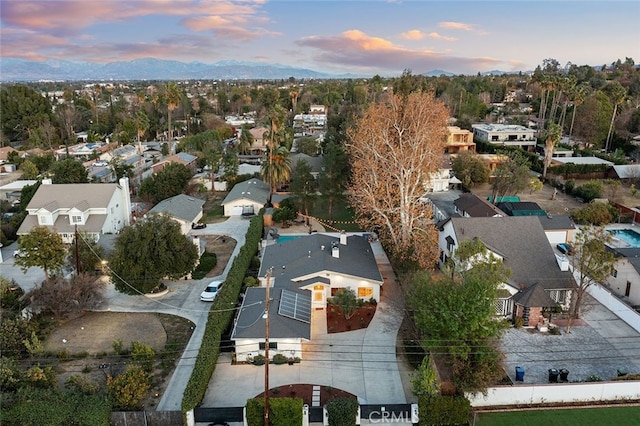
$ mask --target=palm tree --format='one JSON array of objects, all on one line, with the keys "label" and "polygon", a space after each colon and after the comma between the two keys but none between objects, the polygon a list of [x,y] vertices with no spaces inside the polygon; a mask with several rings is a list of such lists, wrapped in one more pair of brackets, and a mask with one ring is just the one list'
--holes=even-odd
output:
[{"label": "palm tree", "polygon": [[171,121],[171,115],[172,111],[176,109],[180,102],[181,98],[180,91],[175,82],[171,82],[167,84],[165,96],[166,94],[166,98],[168,114],[168,134],[170,155],[174,153],[173,142],[173,135]]},{"label": "palm tree", "polygon": [[273,193],[277,191],[277,185],[285,183],[290,179],[291,173],[291,162],[289,156],[289,152],[285,146],[278,146],[274,149],[269,149],[268,154],[268,160],[262,164],[260,173],[264,181],[270,185],[270,192],[268,202],[271,206],[272,197]]},{"label": "palm tree", "polygon": [[585,85],[583,84],[574,87],[571,92],[573,106],[573,110],[571,123],[568,138],[568,142],[570,142],[574,125],[576,112],[578,106],[584,103],[587,94]]},{"label": "palm tree", "polygon": [[559,125],[554,123],[550,123],[545,144],[545,152],[543,164],[543,179],[547,178],[546,177],[547,169],[551,162],[552,157],[555,147],[560,140],[562,133],[562,129]]},{"label": "palm tree", "polygon": [[608,133],[605,146],[605,151],[609,150],[610,139],[611,139],[613,132],[613,127],[615,118],[617,111],[618,105],[622,104],[625,98],[627,93],[627,89],[622,86],[618,81],[614,80],[609,85],[609,90],[610,97],[614,104],[614,107],[611,119]]},{"label": "palm tree", "polygon": [[250,153],[253,142],[253,136],[250,131],[247,125],[243,125],[238,143],[237,149],[239,154],[246,154]]},{"label": "palm tree", "polygon": [[135,120],[137,132],[137,142],[140,143],[140,138],[148,129],[150,125],[148,117],[144,110],[138,110],[135,115]]}]

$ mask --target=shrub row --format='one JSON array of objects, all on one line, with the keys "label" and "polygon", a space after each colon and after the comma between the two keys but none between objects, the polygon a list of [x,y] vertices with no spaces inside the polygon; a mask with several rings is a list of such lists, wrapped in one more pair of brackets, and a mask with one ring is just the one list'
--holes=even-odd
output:
[{"label": "shrub row", "polygon": [[229,308],[236,305],[242,286],[245,273],[258,249],[258,245],[262,236],[263,226],[263,219],[261,214],[252,218],[246,236],[246,241],[235,258],[227,276],[224,285],[214,300],[208,318],[200,350],[195,362],[192,374],[186,387],[182,401],[182,412],[186,413],[201,403],[214,370],[220,351],[220,342],[221,336],[233,318],[234,311]]},{"label": "shrub row", "polygon": [[470,402],[466,398],[458,396],[446,396],[441,395],[433,397],[424,397],[419,400],[420,425],[465,425],[469,424],[469,419],[471,412]]}]

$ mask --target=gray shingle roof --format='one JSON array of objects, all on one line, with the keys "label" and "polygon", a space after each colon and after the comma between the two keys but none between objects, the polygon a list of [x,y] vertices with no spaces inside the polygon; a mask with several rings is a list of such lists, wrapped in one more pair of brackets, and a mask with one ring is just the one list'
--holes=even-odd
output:
[{"label": "gray shingle roof", "polygon": [[525,307],[554,307],[559,304],[552,300],[551,298],[541,285],[535,284],[523,290],[517,294],[513,298],[516,303]]},{"label": "gray shingle roof", "polygon": [[[340,245],[338,237],[318,233],[305,236],[282,243],[276,243],[265,248],[259,276],[266,276],[268,268],[273,267],[274,287],[297,288],[301,283],[292,283],[292,280],[324,271],[342,274],[378,282],[382,284],[383,280],[370,245],[366,237],[358,236],[347,236],[347,245]],[[332,257],[332,243],[338,243],[339,251],[339,258]]]},{"label": "gray shingle roof", "polygon": [[269,185],[258,179],[254,178],[243,182],[237,183],[226,196],[222,203],[224,205],[237,200],[246,199],[263,204],[267,202],[269,195],[270,189]]},{"label": "gray shingle roof", "polygon": [[[262,317],[265,311],[266,289],[263,287],[252,287],[247,289],[244,300],[231,336],[232,339],[251,338],[265,338],[265,321]],[[277,338],[301,338],[309,340],[311,336],[311,324],[278,314],[279,304],[282,292],[281,288],[271,288],[270,293],[269,322],[269,337],[274,339]],[[305,298],[310,305],[311,302],[311,295],[309,290],[297,290],[298,297]]]},{"label": "gray shingle roof", "polygon": [[206,201],[183,194],[180,194],[173,197],[171,197],[160,202],[149,211],[148,214],[156,214],[165,213],[171,216],[182,220],[186,222],[193,222],[202,211],[202,208]]},{"label": "gray shingle roof", "polygon": [[451,218],[458,241],[478,238],[488,247],[495,250],[504,255],[504,263],[512,272],[510,282],[518,288],[523,289],[538,283],[545,289],[569,289],[573,285],[570,271],[561,271],[559,267],[553,250],[545,234],[539,219],[534,216],[526,216],[514,217],[508,216],[491,218]]},{"label": "gray shingle roof", "polygon": [[472,193],[462,193],[458,199],[454,200],[454,205],[460,210],[465,212],[472,217],[491,217],[497,214],[502,215],[506,214],[494,205]]},{"label": "gray shingle roof", "polygon": [[547,215],[543,216],[537,216],[545,231],[548,230],[566,230],[575,229],[576,227],[569,215]]},{"label": "gray shingle roof", "polygon": [[86,205],[92,208],[106,208],[119,185],[114,183],[113,184],[95,183],[81,183],[79,184],[42,184],[38,189],[28,205],[27,210],[37,210],[47,206],[51,207],[55,203],[62,208],[71,208],[81,204]]}]

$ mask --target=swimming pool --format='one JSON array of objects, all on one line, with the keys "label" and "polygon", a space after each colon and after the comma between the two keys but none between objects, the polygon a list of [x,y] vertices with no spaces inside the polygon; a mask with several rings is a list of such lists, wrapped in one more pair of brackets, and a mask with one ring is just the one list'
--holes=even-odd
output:
[{"label": "swimming pool", "polygon": [[640,248],[640,234],[632,229],[617,229],[608,231],[615,237],[623,241],[632,247],[636,248]]},{"label": "swimming pool", "polygon": [[304,237],[304,235],[279,235],[276,242],[281,243],[293,240],[299,238]]}]

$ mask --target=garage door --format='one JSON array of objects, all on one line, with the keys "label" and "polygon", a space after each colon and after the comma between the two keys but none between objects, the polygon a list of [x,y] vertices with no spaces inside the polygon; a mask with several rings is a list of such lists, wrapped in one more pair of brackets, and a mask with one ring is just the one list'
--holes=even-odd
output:
[{"label": "garage door", "polygon": [[231,215],[234,216],[241,216],[243,212],[243,206],[233,206],[232,209]]}]

